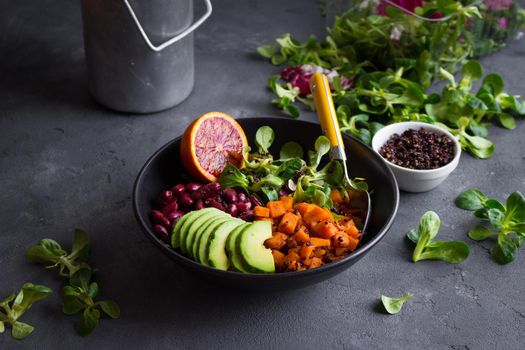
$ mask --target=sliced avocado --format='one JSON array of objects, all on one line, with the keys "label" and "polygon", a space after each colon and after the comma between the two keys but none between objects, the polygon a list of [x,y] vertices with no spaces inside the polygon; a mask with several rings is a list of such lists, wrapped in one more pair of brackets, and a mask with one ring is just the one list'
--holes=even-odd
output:
[{"label": "sliced avocado", "polygon": [[[193,239],[192,248],[192,255],[194,260],[199,261],[200,261],[199,256],[199,247],[201,239],[205,232],[209,230],[213,231],[219,225],[223,222],[229,220],[227,216],[223,218],[210,220],[205,224],[203,226],[202,230],[198,230],[195,235]],[[209,238],[209,234],[205,236]]]},{"label": "sliced avocado", "polygon": [[271,223],[268,221],[255,221],[243,230],[238,238],[238,245],[242,259],[250,271],[250,272],[275,273],[275,265],[271,249],[266,248],[264,245],[265,240],[272,237]]},{"label": "sliced avocado", "polygon": [[238,226],[231,232],[226,241],[226,251],[229,258],[231,264],[236,271],[244,272],[245,273],[249,272],[247,268],[241,258],[240,253],[236,248],[236,242],[242,231],[252,223],[245,223],[239,226]]},{"label": "sliced avocado", "polygon": [[207,266],[211,266],[209,260],[208,255],[209,251],[208,246],[209,248],[210,239],[221,225],[225,223],[233,220],[242,222],[242,220],[236,219],[231,219],[229,220],[225,220],[225,222],[219,222],[210,226],[200,235],[197,250],[198,248],[197,254],[194,256],[198,257],[198,261],[202,264]]},{"label": "sliced avocado", "polygon": [[233,218],[225,222],[220,225],[213,231],[209,237],[208,242],[208,261],[211,266],[221,270],[227,270],[230,265],[225,246],[226,245],[226,241],[231,232],[237,227],[243,224],[243,221],[235,218]]},{"label": "sliced avocado", "polygon": [[180,245],[180,232],[182,227],[188,219],[192,217],[198,211],[194,211],[187,213],[181,218],[179,220],[174,227],[172,231],[171,240],[171,244],[173,248],[178,248]]},{"label": "sliced avocado", "polygon": [[200,223],[205,220],[201,218],[206,218],[213,214],[217,215],[218,213],[225,214],[221,211],[215,208],[205,208],[200,210],[192,212],[186,215],[191,215],[182,226],[179,233],[178,238],[179,247],[182,253],[186,254],[185,238],[187,234],[190,227],[200,227],[194,225],[197,220]]},{"label": "sliced avocado", "polygon": [[218,222],[218,223],[212,225],[200,235],[197,249],[197,253],[195,256],[197,257],[197,261],[204,265],[209,266],[210,266],[209,262],[208,261],[208,249],[207,251],[209,238],[211,235],[216,229],[216,228],[222,224],[222,222]]},{"label": "sliced avocado", "polygon": [[192,225],[188,230],[185,240],[185,248],[187,252],[187,256],[195,260],[194,258],[193,247],[195,241],[195,237],[199,235],[212,223],[218,221],[227,220],[233,218],[228,214],[222,212],[222,214],[210,215],[207,216],[206,220],[202,221],[199,226]]}]

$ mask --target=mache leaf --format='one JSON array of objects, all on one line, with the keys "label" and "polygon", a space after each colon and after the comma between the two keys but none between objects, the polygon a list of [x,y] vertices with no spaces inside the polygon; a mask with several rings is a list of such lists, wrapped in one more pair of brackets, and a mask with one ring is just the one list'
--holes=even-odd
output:
[{"label": "mache leaf", "polygon": [[398,298],[385,296],[386,295],[381,295],[381,301],[386,311],[390,314],[396,314],[400,312],[405,302],[412,298],[413,296],[412,294],[408,293],[402,297]]},{"label": "mache leaf", "polygon": [[479,225],[478,225],[471,229],[468,233],[468,237],[472,239],[477,241],[481,241],[486,239],[492,236],[496,236],[499,232],[491,231],[487,228],[487,227]]},{"label": "mache leaf", "polygon": [[515,260],[518,252],[518,248],[512,238],[500,233],[498,236],[497,244],[495,246],[492,251],[492,256],[495,261],[500,264],[507,264]]},{"label": "mache leaf", "polygon": [[483,203],[487,198],[482,192],[476,189],[471,189],[461,193],[455,200],[455,204],[460,208],[473,211],[484,207]]}]

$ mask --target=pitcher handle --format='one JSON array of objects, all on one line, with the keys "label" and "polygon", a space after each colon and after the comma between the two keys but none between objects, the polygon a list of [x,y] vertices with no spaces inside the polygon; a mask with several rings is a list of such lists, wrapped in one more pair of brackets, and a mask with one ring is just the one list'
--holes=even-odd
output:
[{"label": "pitcher handle", "polygon": [[157,46],[153,45],[151,41],[142,26],[133,9],[128,0],[123,0],[126,6],[140,33],[151,50],[158,52],[162,51],[165,48],[178,41],[186,36],[197,28],[211,15],[212,11],[212,6],[210,0],[204,0],[206,7],[206,12],[196,21],[182,32],[178,34],[172,38]]}]

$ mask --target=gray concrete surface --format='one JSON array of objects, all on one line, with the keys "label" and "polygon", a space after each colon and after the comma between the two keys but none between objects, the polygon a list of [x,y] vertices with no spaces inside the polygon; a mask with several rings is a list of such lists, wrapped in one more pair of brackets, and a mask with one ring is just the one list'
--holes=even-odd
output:
[{"label": "gray concrete surface", "polygon": [[[114,113],[94,103],[87,92],[78,1],[52,0],[4,2],[0,4],[0,297],[16,290],[26,281],[48,285],[56,291],[50,298],[35,305],[23,319],[37,328],[25,341],[14,341],[9,334],[0,335],[0,349],[249,349],[523,349],[525,328],[524,251],[512,265],[498,266],[489,257],[490,243],[471,243],[471,256],[465,263],[455,266],[439,262],[410,263],[411,248],[402,237],[407,228],[415,226],[422,212],[432,209],[439,213],[443,222],[440,238],[469,241],[465,234],[475,221],[465,212],[453,207],[453,199],[461,190],[475,186],[498,198],[525,187],[525,123],[521,120],[514,132],[492,127],[489,134],[498,147],[493,157],[483,162],[463,154],[459,168],[437,189],[427,194],[402,194],[397,220],[387,236],[359,264],[330,280],[303,290],[264,295],[221,290],[197,281],[166,258],[143,236],[132,214],[130,195],[133,181],[141,165],[154,150],[181,133],[191,119],[209,110],[221,110],[239,118],[278,114],[269,102],[273,95],[264,88],[267,77],[277,70],[253,54],[255,47],[289,31],[302,39],[311,33],[322,34],[324,26],[315,1],[214,1],[214,15],[195,35],[196,76],[193,94],[180,106],[159,114],[138,116]],[[83,339],[73,329],[74,317],[64,317],[59,308],[60,279],[56,275],[28,262],[24,255],[28,248],[42,237],[51,237],[68,244],[74,227],[82,227],[92,235],[92,264],[101,270],[97,273],[102,297],[113,298],[121,304],[122,316],[119,321],[102,321],[92,336]],[[511,92],[525,95],[525,45],[523,40],[482,61],[487,71],[501,72]],[[401,295],[408,291],[415,295],[398,316],[386,316],[377,309],[380,294]],[[302,118],[314,120],[314,115],[307,111]]]}]

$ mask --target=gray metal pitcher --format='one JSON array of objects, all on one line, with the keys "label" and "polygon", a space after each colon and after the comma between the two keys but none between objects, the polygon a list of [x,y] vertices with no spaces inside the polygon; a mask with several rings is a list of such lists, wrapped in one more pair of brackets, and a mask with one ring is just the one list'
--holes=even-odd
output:
[{"label": "gray metal pitcher", "polygon": [[94,98],[101,104],[118,111],[136,113],[149,113],[168,109],[182,102],[192,91],[194,80],[193,31],[211,15],[212,9],[210,0],[205,0],[206,12],[202,17],[193,23],[193,0],[81,0],[84,29],[85,52],[88,70],[89,89]]}]

